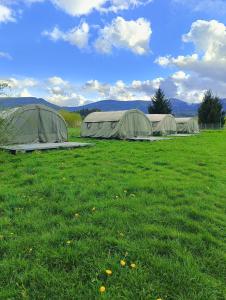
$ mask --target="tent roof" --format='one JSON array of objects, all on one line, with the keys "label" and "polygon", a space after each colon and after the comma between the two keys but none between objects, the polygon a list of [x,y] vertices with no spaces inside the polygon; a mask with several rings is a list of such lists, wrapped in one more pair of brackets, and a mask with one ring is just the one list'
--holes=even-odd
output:
[{"label": "tent roof", "polygon": [[148,114],[146,115],[151,122],[159,122],[163,120],[164,118],[168,117],[172,118],[171,117],[173,118],[174,117],[170,114]]},{"label": "tent roof", "polygon": [[23,106],[19,107],[16,107],[0,111],[0,118],[5,119],[6,119],[12,115],[16,112],[22,110],[20,111],[24,111],[36,109],[46,110],[52,112],[56,114],[65,122],[64,118],[55,110],[47,106],[38,104],[32,104]]},{"label": "tent roof", "polygon": [[121,120],[121,119],[125,113],[130,112],[127,110],[123,111],[119,111],[103,112],[94,112],[90,114],[85,118],[84,122],[89,123],[107,122],[115,122]]}]

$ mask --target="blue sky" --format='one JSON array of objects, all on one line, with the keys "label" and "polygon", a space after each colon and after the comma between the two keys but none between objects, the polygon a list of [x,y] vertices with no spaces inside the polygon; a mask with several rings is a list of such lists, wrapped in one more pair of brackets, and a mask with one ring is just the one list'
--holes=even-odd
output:
[{"label": "blue sky", "polygon": [[80,105],[87,102],[105,99],[131,100],[133,99],[150,100],[157,87],[162,87],[168,97],[176,97],[189,102],[199,102],[205,90],[210,88],[221,97],[226,96],[225,70],[226,64],[226,0],[220,0],[116,0],[0,0],[0,80],[9,82],[12,96],[31,96],[42,97],[60,105]]}]

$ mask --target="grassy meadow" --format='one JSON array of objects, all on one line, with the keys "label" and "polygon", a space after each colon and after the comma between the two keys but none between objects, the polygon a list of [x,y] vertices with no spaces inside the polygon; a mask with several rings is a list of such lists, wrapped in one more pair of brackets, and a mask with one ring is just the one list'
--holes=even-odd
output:
[{"label": "grassy meadow", "polygon": [[[204,132],[198,136],[179,138],[155,143],[80,139],[75,138],[79,130],[70,130],[70,141],[91,141],[95,143],[95,147],[62,151],[52,151],[13,155],[0,151],[0,299],[87,299],[208,300],[226,300],[226,131],[214,131]],[[103,285],[107,290],[102,293],[98,290]],[[113,275],[107,275],[105,270],[111,270]],[[125,261],[125,266],[120,265],[121,260]]]}]

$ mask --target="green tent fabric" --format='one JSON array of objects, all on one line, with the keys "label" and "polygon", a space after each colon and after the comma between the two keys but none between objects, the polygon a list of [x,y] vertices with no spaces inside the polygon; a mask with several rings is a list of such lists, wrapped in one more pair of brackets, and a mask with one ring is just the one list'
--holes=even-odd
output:
[{"label": "green tent fabric", "polygon": [[177,128],[175,118],[170,114],[147,114],[147,116],[151,123],[153,128],[153,134],[156,135],[165,135],[174,134],[177,132]]},{"label": "green tent fabric", "polygon": [[177,133],[186,133],[190,134],[195,133],[199,133],[199,127],[197,118],[191,117],[187,117],[189,118],[176,118],[177,129]]},{"label": "green tent fabric", "polygon": [[52,109],[46,106],[40,105],[28,105],[21,107],[15,108],[3,111],[0,111],[1,126],[0,130],[3,136],[4,140],[4,144],[16,144],[39,143],[48,143],[63,142],[68,140],[68,135],[67,126],[65,121],[62,116]]},{"label": "green tent fabric", "polygon": [[95,112],[90,114],[85,118],[81,127],[81,136],[84,137],[107,138],[123,139],[127,139],[135,137],[149,137],[152,133],[152,128],[151,124],[148,119],[144,113],[138,110],[134,109],[134,110],[121,111],[107,112]]}]

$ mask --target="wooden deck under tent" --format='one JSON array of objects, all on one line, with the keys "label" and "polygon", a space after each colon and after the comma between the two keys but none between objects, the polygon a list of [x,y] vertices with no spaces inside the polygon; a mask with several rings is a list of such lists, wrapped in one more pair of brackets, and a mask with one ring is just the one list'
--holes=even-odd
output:
[{"label": "wooden deck under tent", "polygon": [[88,143],[68,142],[64,142],[62,143],[44,143],[26,144],[14,145],[0,146],[0,149],[8,151],[14,154],[21,153],[23,153],[35,151],[54,150],[65,149],[72,149],[76,148],[93,146],[95,144]]}]

